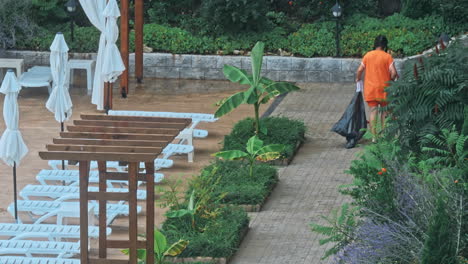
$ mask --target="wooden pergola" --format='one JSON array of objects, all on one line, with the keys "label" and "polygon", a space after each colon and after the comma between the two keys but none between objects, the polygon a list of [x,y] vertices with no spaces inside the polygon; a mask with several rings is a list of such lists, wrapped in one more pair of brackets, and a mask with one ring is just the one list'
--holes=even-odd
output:
[{"label": "wooden pergola", "polygon": [[[60,138],[53,139],[53,144],[46,145],[47,151],[39,151],[39,156],[45,160],[69,160],[78,161],[79,165],[80,211],[80,263],[85,264],[91,263],[102,264],[137,264],[137,249],[147,249],[146,263],[154,263],[154,202],[155,198],[154,189],[154,161],[161,152],[191,121],[190,119],[147,117],[95,115],[81,114],[81,120],[75,120],[73,126],[67,126],[67,132],[60,132]],[[108,240],[106,236],[106,208],[107,201],[129,201],[129,240]],[[99,257],[94,259],[89,257],[88,228],[88,200],[97,200],[99,204]],[[137,207],[137,181],[145,181],[147,194],[146,213],[146,241],[138,240]],[[88,191],[90,165],[91,161],[97,161],[99,173],[99,192],[92,192]],[[121,193],[107,192],[106,180],[128,180],[128,193]],[[107,248],[129,248],[129,260],[119,260],[107,259]],[[128,163],[128,172],[111,172],[107,170],[107,161],[116,161]],[[140,162],[145,162],[145,173],[139,173]]]},{"label": "wooden pergola", "polygon": [[[123,97],[125,97],[129,92],[129,0],[120,0],[120,10],[121,14],[120,21],[120,50],[122,59],[125,66],[125,70],[122,74],[120,80],[120,90]],[[134,8],[135,12],[135,22],[134,26],[135,34],[135,76],[138,83],[142,83],[143,79],[143,34],[144,12],[144,0],[135,0]],[[108,83],[105,83],[104,96],[104,104],[107,109],[112,109],[112,84]]]}]

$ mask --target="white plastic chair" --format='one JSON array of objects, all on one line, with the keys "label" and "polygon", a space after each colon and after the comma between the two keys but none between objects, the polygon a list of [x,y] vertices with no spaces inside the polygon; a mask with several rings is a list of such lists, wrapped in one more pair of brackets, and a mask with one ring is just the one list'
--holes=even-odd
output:
[{"label": "white plastic chair", "polygon": [[[60,241],[61,238],[68,239],[80,239],[80,226],[76,225],[66,225],[44,224],[26,224],[4,223],[0,223],[0,237],[9,237],[12,239],[37,238],[45,238],[50,240],[48,241]],[[91,238],[95,238],[99,237],[99,231],[98,227],[94,226],[88,226],[88,236]],[[107,227],[106,230],[106,234],[109,235],[111,234],[111,228]]]},{"label": "white plastic chair", "polygon": [[0,264],[80,264],[80,260],[79,259],[75,259],[53,258],[42,258],[24,257],[2,256],[0,258]]},{"label": "white plastic chair", "polygon": [[[213,114],[193,113],[164,112],[138,111],[111,110],[110,110],[108,115],[123,116],[141,116],[156,117],[179,118],[189,118],[193,120],[190,127],[185,129],[175,138],[179,140],[179,144],[185,144],[193,146],[193,137],[198,138],[204,138],[208,136],[208,131],[204,130],[194,129],[200,122],[214,122],[218,120],[218,118],[215,118]],[[188,153],[188,161],[193,163],[194,153]]]},{"label": "white plastic chair", "polygon": [[[25,200],[29,200],[30,196],[44,197],[48,197],[54,199],[70,195],[75,195],[79,194],[79,187],[70,186],[48,185],[26,185],[20,192],[20,196],[24,198]],[[124,188],[107,188],[107,192],[122,193],[128,193],[128,189]],[[137,190],[137,200],[145,200],[147,194],[145,190]],[[89,192],[98,192],[99,188],[94,186],[91,186],[87,188]]]},{"label": "white plastic chair", "polygon": [[[43,185],[48,185],[47,181],[61,181],[70,186],[75,186],[79,184],[79,170],[41,170],[36,176],[36,180]],[[99,183],[99,171],[90,171],[89,179],[89,183],[95,183],[95,184]],[[118,184],[121,186],[128,185],[128,181],[122,180],[107,180],[107,187],[111,188],[115,187],[111,184]],[[154,183],[160,183],[164,178],[164,174],[158,173],[154,173]],[[138,183],[140,186],[142,182],[139,181]]]},{"label": "white plastic chair", "polygon": [[80,253],[80,242],[58,242],[54,241],[20,240],[0,240],[0,255],[24,255],[27,257],[33,257],[33,255],[56,255],[57,258],[64,258],[71,257]]},{"label": "white plastic chair", "polygon": [[[18,200],[17,203],[18,212],[27,212],[32,220],[36,220],[36,224],[38,220],[37,216],[43,216],[41,222],[42,222],[53,216],[57,216],[57,224],[63,224],[63,218],[68,217],[80,218],[79,203],[75,202],[64,202],[65,200],[78,199],[78,196],[73,195],[71,196],[65,196],[54,201],[32,200]],[[129,206],[120,201],[119,203],[107,203],[106,217],[107,221],[107,225],[110,225],[119,215],[127,216],[129,213]],[[99,203],[92,201],[94,202],[89,203],[88,208],[93,208],[93,214],[97,216],[99,215]],[[10,214],[14,215],[14,203],[11,203],[7,209]],[[141,213],[141,207],[137,205],[137,213]],[[21,217],[17,220],[21,223],[22,221]]]},{"label": "white plastic chair", "polygon": [[26,72],[25,72],[20,76],[19,81],[20,85],[23,87],[47,87],[48,89],[49,94],[51,93],[51,89],[52,77],[51,71],[49,67],[38,66],[34,66]]}]

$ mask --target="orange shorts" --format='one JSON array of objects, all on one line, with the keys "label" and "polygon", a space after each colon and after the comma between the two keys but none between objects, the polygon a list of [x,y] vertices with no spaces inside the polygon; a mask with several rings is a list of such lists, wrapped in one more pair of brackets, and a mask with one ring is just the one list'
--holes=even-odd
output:
[{"label": "orange shorts", "polygon": [[380,105],[382,107],[384,107],[388,105],[388,103],[383,101],[366,101],[369,107],[376,107]]}]

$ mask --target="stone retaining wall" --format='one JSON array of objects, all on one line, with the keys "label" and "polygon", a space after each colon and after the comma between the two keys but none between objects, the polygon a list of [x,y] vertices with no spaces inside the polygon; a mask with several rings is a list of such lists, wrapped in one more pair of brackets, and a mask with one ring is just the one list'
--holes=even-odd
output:
[{"label": "stone retaining wall", "polygon": [[[326,57],[324,58],[306,58],[271,56],[265,56],[263,62],[263,67],[262,74],[268,78],[278,81],[286,81],[307,83],[308,82],[354,82],[355,74],[361,59],[337,58]],[[232,65],[247,70],[251,70],[251,59],[247,56],[226,56],[204,55],[176,55],[164,53],[144,53],[144,76],[157,78],[180,79],[215,80],[226,80],[221,70],[225,64]],[[26,67],[34,65],[49,65],[49,52],[19,51],[7,50],[4,56],[12,58],[24,58]],[[72,53],[70,57],[74,59],[96,59],[96,53]],[[134,75],[134,54],[130,54],[130,73]],[[397,68],[401,69],[404,60],[400,59],[396,59]]]}]

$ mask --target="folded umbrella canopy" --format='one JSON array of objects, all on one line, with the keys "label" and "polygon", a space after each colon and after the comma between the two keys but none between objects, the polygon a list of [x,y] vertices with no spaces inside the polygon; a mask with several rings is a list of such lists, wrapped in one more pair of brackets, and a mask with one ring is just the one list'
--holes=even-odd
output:
[{"label": "folded umbrella canopy", "polygon": [[51,71],[53,79],[53,85],[52,92],[46,104],[48,110],[54,113],[56,121],[61,123],[62,130],[63,132],[63,123],[71,117],[72,113],[72,103],[69,92],[69,71],[67,71],[68,57],[68,50],[69,50],[62,33],[57,33],[53,42],[50,48],[51,53],[50,58]]},{"label": "folded umbrella canopy", "polygon": [[18,220],[17,211],[16,164],[18,165],[27,153],[28,149],[24,142],[20,131],[19,130],[19,111],[17,99],[21,87],[19,84],[13,71],[9,70],[6,75],[0,88],[1,93],[5,94],[5,98],[3,108],[3,113],[6,129],[0,139],[0,158],[8,165],[13,167],[13,178],[15,213],[15,219]]}]

